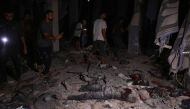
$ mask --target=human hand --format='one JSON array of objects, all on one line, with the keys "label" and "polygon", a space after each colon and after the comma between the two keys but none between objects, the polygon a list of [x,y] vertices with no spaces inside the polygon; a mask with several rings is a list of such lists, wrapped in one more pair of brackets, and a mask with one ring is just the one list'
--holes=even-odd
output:
[{"label": "human hand", "polygon": [[56,40],[61,40],[59,39],[63,38],[63,33],[62,33],[58,35],[57,34]]}]

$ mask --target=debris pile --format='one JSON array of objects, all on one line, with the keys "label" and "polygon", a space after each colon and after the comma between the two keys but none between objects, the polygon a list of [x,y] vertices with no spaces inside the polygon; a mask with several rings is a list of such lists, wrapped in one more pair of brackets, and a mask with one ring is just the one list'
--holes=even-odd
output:
[{"label": "debris pile", "polygon": [[113,109],[163,109],[188,109],[190,102],[190,93],[182,89],[177,88],[171,83],[161,78],[159,74],[154,74],[154,72],[162,72],[160,71],[155,71],[156,68],[153,66],[148,57],[141,56],[134,58],[129,58],[125,56],[127,54],[120,54],[121,60],[120,58],[118,62],[110,58],[108,64],[100,64],[98,59],[91,53],[87,51],[79,52],[61,53],[54,57],[53,66],[50,74],[46,75],[42,75],[36,72],[30,71],[22,75],[22,80],[18,83],[6,84],[1,87],[0,94],[0,109],[108,109],[106,108]]}]

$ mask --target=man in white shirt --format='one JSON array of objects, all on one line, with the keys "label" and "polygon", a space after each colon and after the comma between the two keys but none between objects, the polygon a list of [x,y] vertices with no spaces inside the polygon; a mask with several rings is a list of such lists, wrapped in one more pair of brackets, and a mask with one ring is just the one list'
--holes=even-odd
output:
[{"label": "man in white shirt", "polygon": [[93,30],[93,39],[95,48],[98,52],[100,56],[101,57],[106,55],[106,41],[107,43],[106,33],[107,25],[105,20],[106,16],[106,13],[101,13],[100,18],[99,17],[96,21],[95,19]]}]

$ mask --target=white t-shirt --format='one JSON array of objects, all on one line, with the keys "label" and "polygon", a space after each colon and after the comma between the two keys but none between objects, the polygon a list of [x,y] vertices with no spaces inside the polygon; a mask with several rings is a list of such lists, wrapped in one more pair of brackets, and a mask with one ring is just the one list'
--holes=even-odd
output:
[{"label": "white t-shirt", "polygon": [[107,25],[105,21],[102,19],[98,19],[94,22],[93,33],[93,39],[94,41],[99,40],[104,41],[104,38],[102,32],[103,29],[107,29]]}]

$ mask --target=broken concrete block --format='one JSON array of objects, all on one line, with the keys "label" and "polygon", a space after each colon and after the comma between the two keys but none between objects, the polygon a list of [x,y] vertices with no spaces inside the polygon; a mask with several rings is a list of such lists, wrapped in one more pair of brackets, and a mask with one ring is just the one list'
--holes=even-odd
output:
[{"label": "broken concrete block", "polygon": [[[103,107],[101,103],[97,102],[91,106],[92,108],[93,109],[105,109],[104,105]],[[109,109],[109,108],[108,107],[108,109]]]},{"label": "broken concrete block", "polygon": [[146,101],[143,101],[153,109],[157,109],[157,104],[155,104],[155,101],[151,99],[147,99]]},{"label": "broken concrete block", "polygon": [[21,106],[17,108],[15,109],[32,109],[28,106]]},{"label": "broken concrete block", "polygon": [[150,99],[150,96],[148,91],[144,89],[140,90],[139,91],[139,95],[141,99],[141,100],[146,101],[148,99]]},{"label": "broken concrete block", "polygon": [[137,97],[133,94],[129,94],[126,100],[131,103],[136,103],[137,101]]},{"label": "broken concrete block", "polygon": [[132,86],[133,85],[133,81],[129,81],[128,83],[127,81],[127,86]]},{"label": "broken concrete block", "polygon": [[80,78],[81,80],[87,82],[89,82],[93,80],[92,78],[88,77],[88,75],[82,74],[81,73]]},{"label": "broken concrete block", "polygon": [[0,97],[4,96],[6,94],[4,93],[0,93]]},{"label": "broken concrete block", "polygon": [[123,79],[124,80],[130,80],[131,78],[124,75],[125,74],[119,73],[118,76],[119,77]]},{"label": "broken concrete block", "polygon": [[105,103],[105,106],[103,107],[108,108],[112,108],[113,106],[114,105],[110,102],[106,100],[104,103]]},{"label": "broken concrete block", "polygon": [[108,68],[110,66],[107,64],[100,64],[99,66],[101,69]]},{"label": "broken concrete block", "polygon": [[56,95],[51,95],[44,97],[43,101],[44,100],[46,102],[53,101],[51,100],[58,99]]},{"label": "broken concrete block", "polygon": [[66,89],[64,90],[71,90],[72,88],[70,84],[68,82],[64,81],[62,83],[61,81],[61,85]]},{"label": "broken concrete block", "polygon": [[86,103],[81,103],[79,104],[78,104],[76,108],[79,109],[92,109],[90,104]]},{"label": "broken concrete block", "polygon": [[112,69],[117,70],[118,68],[116,66],[112,66]]},{"label": "broken concrete block", "polygon": [[63,109],[60,107],[62,107],[60,102],[60,98],[61,98],[60,94],[59,94],[55,92],[47,92],[49,93],[45,93],[41,95],[37,98],[36,99],[34,102],[34,108],[37,109]]}]

